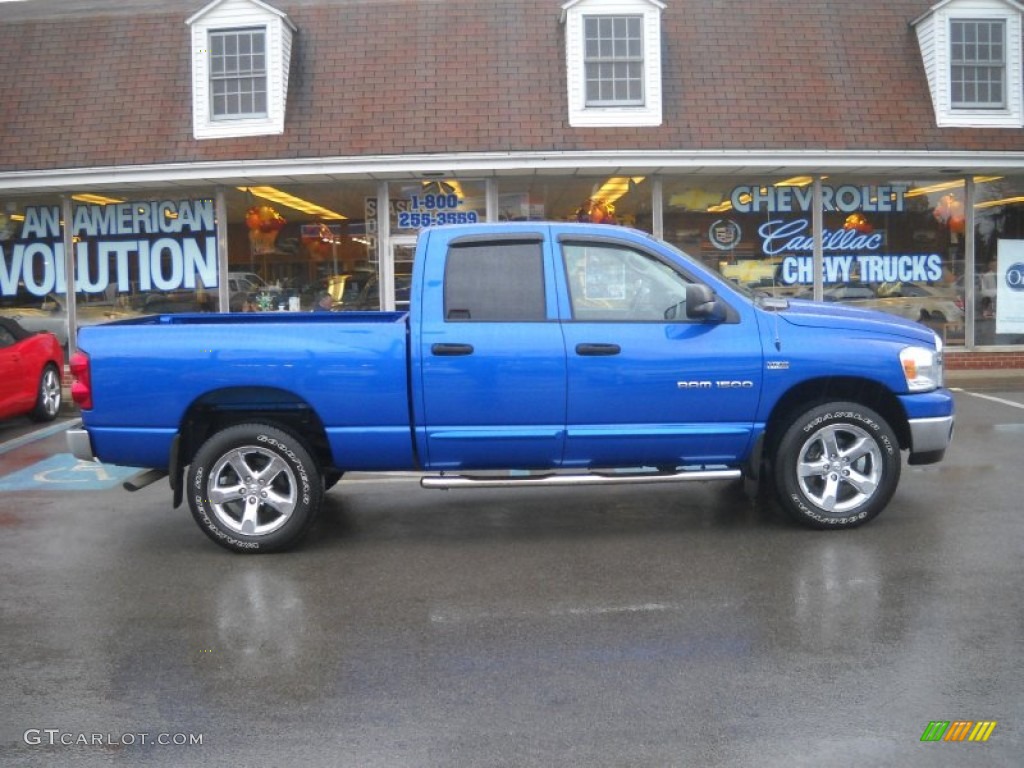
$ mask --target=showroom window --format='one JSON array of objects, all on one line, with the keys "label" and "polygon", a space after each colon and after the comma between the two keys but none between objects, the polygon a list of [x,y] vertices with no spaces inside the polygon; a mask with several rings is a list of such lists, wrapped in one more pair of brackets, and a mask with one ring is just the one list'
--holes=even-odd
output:
[{"label": "showroom window", "polygon": [[[963,285],[967,254],[966,209],[966,187],[963,179],[830,177],[822,183],[825,210],[824,219],[825,300],[879,310],[921,323],[933,329],[949,346],[963,346],[966,342],[965,293]],[[846,295],[853,287],[864,291],[863,295]]]},{"label": "showroom window", "polygon": [[652,197],[653,179],[644,175],[564,176],[546,175],[499,178],[497,216],[502,221],[548,220],[616,224],[653,232]]},{"label": "showroom window", "polygon": [[362,181],[263,184],[225,190],[228,224],[229,309],[236,311],[380,310],[380,289],[375,228],[377,183]]},{"label": "showroom window", "polygon": [[148,194],[71,194],[72,236],[76,285],[68,291],[62,202],[58,197],[12,203],[5,213],[0,242],[0,313],[18,319],[29,330],[51,330],[66,347],[74,330],[68,328],[68,299],[74,297],[78,327],[146,314],[187,311],[198,312],[217,311],[218,262],[215,205],[207,190],[190,192],[179,188],[171,198],[163,191]]},{"label": "showroom window", "polygon": [[974,294],[973,306],[975,341],[976,345],[1015,345],[1024,343],[1024,177],[993,177],[975,181]]},{"label": "showroom window", "polygon": [[[966,344],[965,295],[962,277],[966,269],[965,186],[963,179],[902,179],[829,176],[821,181],[822,206],[823,300],[879,310],[926,324],[953,346]],[[664,227],[666,239],[741,286],[756,293],[793,298],[814,298],[814,178],[808,174],[783,178],[694,177],[666,178],[664,184]]]}]

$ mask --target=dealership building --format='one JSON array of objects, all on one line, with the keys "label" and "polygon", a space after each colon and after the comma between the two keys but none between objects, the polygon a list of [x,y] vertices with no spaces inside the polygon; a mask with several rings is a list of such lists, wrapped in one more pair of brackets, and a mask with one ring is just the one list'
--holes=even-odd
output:
[{"label": "dealership building", "polygon": [[217,0],[29,0],[0,4],[0,64],[6,75],[0,111],[0,313],[60,327],[166,311],[305,311],[328,294],[335,309],[405,307],[416,235],[426,225],[478,221],[579,220],[639,228],[672,243],[751,290],[879,308],[930,325],[946,342],[949,368],[1024,368],[1024,4],[1009,0],[914,0],[709,2],[704,0]]}]

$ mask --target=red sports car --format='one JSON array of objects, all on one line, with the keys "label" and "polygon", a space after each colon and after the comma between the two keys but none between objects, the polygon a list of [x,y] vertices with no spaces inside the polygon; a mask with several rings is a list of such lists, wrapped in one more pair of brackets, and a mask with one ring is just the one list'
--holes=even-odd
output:
[{"label": "red sports car", "polygon": [[33,333],[26,330],[12,319],[0,317],[0,419],[26,414],[36,421],[49,421],[56,417],[60,408],[62,396],[62,378],[64,363],[63,351],[57,337],[48,332]]}]

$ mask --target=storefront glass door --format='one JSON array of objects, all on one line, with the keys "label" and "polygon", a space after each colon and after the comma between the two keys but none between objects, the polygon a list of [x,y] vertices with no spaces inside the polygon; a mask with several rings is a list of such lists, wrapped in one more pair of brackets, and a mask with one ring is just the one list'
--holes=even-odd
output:
[{"label": "storefront glass door", "polygon": [[405,311],[409,310],[413,267],[416,245],[416,237],[403,236],[391,238],[391,253],[394,272],[393,306],[396,310]]}]

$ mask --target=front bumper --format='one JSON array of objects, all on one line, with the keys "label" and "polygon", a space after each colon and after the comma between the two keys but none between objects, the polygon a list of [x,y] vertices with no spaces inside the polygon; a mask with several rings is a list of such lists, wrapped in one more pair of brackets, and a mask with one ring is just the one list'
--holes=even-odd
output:
[{"label": "front bumper", "polygon": [[955,415],[951,415],[940,417],[912,419],[908,420],[911,440],[911,451],[908,460],[908,464],[917,465],[935,463],[941,460],[952,439],[955,423]]},{"label": "front bumper", "polygon": [[898,396],[907,418],[909,445],[908,463],[912,465],[934,463],[941,460],[951,441],[954,429],[955,405],[953,393],[944,387],[929,392],[908,394]]},{"label": "front bumper", "polygon": [[82,426],[80,421],[78,425],[67,430],[66,435],[67,444],[70,451],[76,458],[86,461],[97,461],[96,457],[93,450],[89,433]]}]

